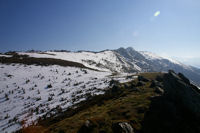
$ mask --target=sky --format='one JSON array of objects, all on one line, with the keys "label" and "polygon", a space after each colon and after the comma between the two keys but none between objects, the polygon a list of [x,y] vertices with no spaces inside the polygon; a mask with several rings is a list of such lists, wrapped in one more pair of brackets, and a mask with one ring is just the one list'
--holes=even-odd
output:
[{"label": "sky", "polygon": [[121,47],[132,47],[137,50],[144,51],[150,51],[163,56],[182,58],[200,58],[200,1],[198,0],[0,0],[0,52],[4,52],[12,50],[23,51],[32,49],[37,50],[46,50],[63,49],[75,51],[76,50],[89,50],[98,51],[108,49],[115,49]]}]

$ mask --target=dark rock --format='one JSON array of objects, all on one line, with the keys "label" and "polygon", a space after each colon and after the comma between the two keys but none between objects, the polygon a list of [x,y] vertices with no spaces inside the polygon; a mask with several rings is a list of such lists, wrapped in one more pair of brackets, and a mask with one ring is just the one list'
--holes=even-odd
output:
[{"label": "dark rock", "polygon": [[175,73],[169,73],[164,76],[164,79],[165,91],[166,92],[165,95],[168,99],[169,98],[175,102],[177,102],[192,112],[200,119],[200,94],[192,88],[194,88],[194,87],[190,85],[186,79],[181,76],[181,77]]},{"label": "dark rock", "polygon": [[131,87],[136,87],[136,84],[135,83],[131,83]]},{"label": "dark rock", "polygon": [[157,76],[156,79],[157,81],[162,82],[163,81],[163,77],[159,76]]},{"label": "dark rock", "polygon": [[105,131],[99,131],[99,133],[108,133]]},{"label": "dark rock", "polygon": [[133,128],[129,123],[125,122],[121,122],[119,123],[114,123],[112,126],[113,133],[134,133],[134,129]]},{"label": "dark rock", "polygon": [[118,85],[119,83],[119,81],[113,79],[111,80],[109,85],[111,86],[112,85]]},{"label": "dark rock", "polygon": [[99,133],[108,133],[105,131],[99,131]]},{"label": "dark rock", "polygon": [[132,87],[130,90],[138,92],[142,91],[140,89],[136,87]]},{"label": "dark rock", "polygon": [[[181,79],[173,70],[169,70],[168,72],[168,76],[169,74],[170,76],[175,78],[174,79],[178,80],[182,80]],[[165,74],[165,76],[166,76],[166,75]],[[164,76],[164,78],[165,78],[165,77]]]},{"label": "dark rock", "polygon": [[190,84],[189,78],[188,80],[182,73],[178,73],[178,75],[185,83]]},{"label": "dark rock", "polygon": [[121,90],[120,86],[116,85],[114,85],[111,89],[111,93],[117,93],[121,92]]},{"label": "dark rock", "polygon": [[161,87],[162,89],[163,85],[162,82],[159,82],[155,80],[154,79],[151,83],[150,87],[152,88],[157,87]]},{"label": "dark rock", "polygon": [[138,76],[138,80],[141,81],[145,82],[149,82],[149,79],[146,78],[142,76]]},{"label": "dark rock", "polygon": [[168,70],[169,75],[171,73],[177,74],[173,71],[175,70]]},{"label": "dark rock", "polygon": [[156,81],[154,79],[151,83],[150,87],[152,88],[156,87]]},{"label": "dark rock", "polygon": [[164,90],[161,88],[157,86],[156,88],[155,86],[155,92],[159,94],[164,94]]},{"label": "dark rock", "polygon": [[139,107],[137,110],[138,113],[142,113],[142,114],[146,112],[144,111],[148,110],[144,107]]},{"label": "dark rock", "polygon": [[125,89],[130,89],[131,88],[131,84],[125,83],[124,85]]},{"label": "dark rock", "polygon": [[65,131],[61,129],[57,132],[60,133],[65,133]]},{"label": "dark rock", "polygon": [[200,89],[196,86],[192,84],[191,83],[191,87],[200,94]]},{"label": "dark rock", "polygon": [[88,120],[86,121],[85,122],[78,131],[77,133],[92,133],[93,132],[95,127],[97,126],[89,120]]},{"label": "dark rock", "polygon": [[200,121],[200,94],[199,92],[195,90],[198,88],[190,84],[188,84],[188,82],[181,74],[181,76],[175,73],[174,71],[170,70],[168,74],[164,74],[163,81],[163,87],[159,87],[154,84],[151,86],[155,87],[156,91],[162,94],[164,94],[159,96],[151,97],[151,104],[147,112],[145,112],[144,120],[142,128],[142,132],[155,133],[200,133],[200,129],[199,125]]},{"label": "dark rock", "polygon": [[140,81],[137,83],[137,86],[144,86],[146,84],[144,82]]}]

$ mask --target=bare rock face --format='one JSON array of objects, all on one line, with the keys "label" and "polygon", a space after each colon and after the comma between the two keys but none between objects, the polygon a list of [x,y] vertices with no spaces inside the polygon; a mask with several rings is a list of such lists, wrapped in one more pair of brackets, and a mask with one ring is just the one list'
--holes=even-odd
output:
[{"label": "bare rock face", "polygon": [[134,130],[130,124],[126,122],[121,122],[119,123],[114,123],[112,127],[113,131],[113,133],[134,133]]}]

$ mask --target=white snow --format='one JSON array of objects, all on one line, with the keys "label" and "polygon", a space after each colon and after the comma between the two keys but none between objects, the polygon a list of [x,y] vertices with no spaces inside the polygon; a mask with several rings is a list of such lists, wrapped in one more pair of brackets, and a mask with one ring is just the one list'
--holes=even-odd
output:
[{"label": "white snow", "polygon": [[0,57],[12,57],[12,55],[8,55],[0,54]]},{"label": "white snow", "polygon": [[140,51],[140,52],[146,59],[151,60],[159,60],[166,59],[175,64],[182,66],[187,69],[190,69],[190,67],[183,64],[171,58],[166,56],[164,57],[160,56],[150,52],[144,51]]},{"label": "white snow", "polygon": [[[68,107],[85,99],[84,95],[87,93],[91,93],[92,95],[99,94],[103,94],[105,89],[109,84],[110,78],[107,76],[111,74],[110,72],[101,72],[85,69],[70,67],[63,67],[55,65],[51,66],[44,66],[26,65],[14,64],[8,65],[0,64],[0,127],[0,132],[10,132],[15,131],[21,127],[20,122],[25,120],[25,126],[36,120],[47,112],[59,105],[62,109],[66,109]],[[52,87],[48,87],[51,83]],[[36,110],[38,107],[38,111]]]},{"label": "white snow", "polygon": [[[129,82],[139,77],[134,75],[136,75],[136,73],[128,73],[130,74],[126,73],[122,73],[112,76],[110,76],[111,78],[120,82],[120,83],[124,83]],[[132,78],[127,78],[130,77]]]},{"label": "white snow", "polygon": [[160,60],[161,59],[165,59],[153,53],[145,51],[140,51],[140,52],[146,59],[153,60],[158,60],[156,59]]},{"label": "white snow", "polygon": [[[129,61],[127,63],[127,59],[126,59],[117,53],[113,51],[109,50],[101,52],[94,53],[96,52],[49,52],[51,51],[43,52],[33,52],[35,53],[29,52],[20,52],[17,54],[25,54],[31,56],[29,57],[42,58],[52,58],[66,60],[80,63],[86,66],[87,67],[102,71],[106,71],[108,72],[113,71],[118,72],[122,72],[125,70],[122,68],[133,68],[137,71],[142,71],[142,67],[141,69],[138,65],[136,65],[139,60]],[[189,69],[192,70],[190,67],[183,64],[175,60],[168,57],[162,57],[150,52],[144,51],[140,51],[141,54],[148,60],[161,60],[165,59],[169,61],[174,64],[179,65],[185,68],[185,69]],[[145,61],[140,63],[144,63],[145,65]],[[162,64],[165,65],[167,64]]]},{"label": "white snow", "polygon": [[42,53],[33,53],[23,52],[19,52],[19,54],[25,54],[31,56],[29,57],[42,58],[53,58],[65,60],[76,62],[78,62],[85,65],[86,66],[95,69],[103,71],[110,71],[110,69],[114,71],[120,71],[122,68],[122,64],[121,64],[113,51],[105,51],[96,53],[92,52],[47,52],[40,54]]}]

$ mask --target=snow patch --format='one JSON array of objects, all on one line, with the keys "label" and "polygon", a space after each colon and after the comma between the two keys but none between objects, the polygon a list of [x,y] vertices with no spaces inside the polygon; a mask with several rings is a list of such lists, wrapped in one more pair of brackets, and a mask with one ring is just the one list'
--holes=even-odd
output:
[{"label": "snow patch", "polygon": [[0,57],[12,57],[12,55],[6,55],[0,54]]}]

